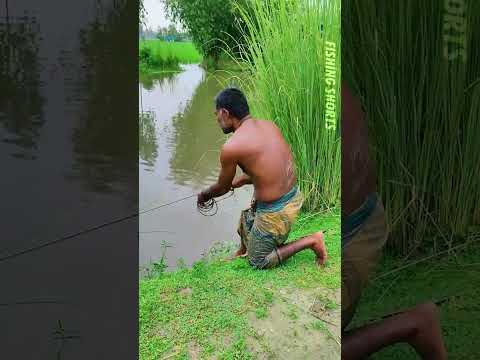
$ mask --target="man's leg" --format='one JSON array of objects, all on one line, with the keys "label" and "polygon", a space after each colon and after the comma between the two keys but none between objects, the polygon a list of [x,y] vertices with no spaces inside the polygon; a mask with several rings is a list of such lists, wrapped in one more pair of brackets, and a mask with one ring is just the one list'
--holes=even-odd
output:
[{"label": "man's leg", "polygon": [[342,312],[341,316],[342,330],[346,328],[353,318],[363,290],[366,286],[373,270],[381,256],[383,248],[387,240],[388,232],[383,205],[378,199],[376,207],[370,215],[353,235],[342,233],[341,266],[341,296]]},{"label": "man's leg", "polygon": [[395,315],[380,322],[360,328],[345,332],[342,336],[342,359],[347,360],[362,359],[374,353],[387,346],[402,342],[410,344],[424,360],[439,360],[448,359],[442,338],[440,326],[437,313],[436,305],[432,303],[426,303],[400,314]]},{"label": "man's leg", "polygon": [[387,231],[383,207],[379,201],[375,210],[366,222],[342,250],[342,359],[362,359],[390,345],[402,342],[410,344],[423,359],[436,359],[440,360],[447,359],[435,306],[433,303],[420,305],[410,310],[392,316],[374,324],[344,332],[343,329],[347,327],[353,316],[362,292],[373,269],[379,258],[387,236]]},{"label": "man's leg", "polygon": [[305,249],[309,249],[313,250],[317,258],[317,262],[319,265],[323,265],[327,259],[327,253],[324,242],[323,233],[320,231],[309,236],[301,238],[292,242],[282,245],[277,248],[277,252],[280,259],[280,261],[284,261],[295,254]]},{"label": "man's leg", "polygon": [[248,233],[250,232],[253,225],[254,217],[254,213],[251,207],[250,209],[242,210],[237,231],[240,237],[240,246],[239,248],[230,259],[238,257],[247,257],[247,249],[246,245]]}]

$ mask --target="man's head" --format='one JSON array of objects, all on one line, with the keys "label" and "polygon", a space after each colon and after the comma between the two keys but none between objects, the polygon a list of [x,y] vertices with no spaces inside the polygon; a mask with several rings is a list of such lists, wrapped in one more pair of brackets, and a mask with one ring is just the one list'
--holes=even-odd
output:
[{"label": "man's head", "polygon": [[233,88],[228,88],[223,90],[216,96],[215,101],[216,109],[215,114],[219,125],[225,134],[231,133],[235,129],[234,125],[242,120],[249,115],[249,107],[245,96],[239,89]]}]

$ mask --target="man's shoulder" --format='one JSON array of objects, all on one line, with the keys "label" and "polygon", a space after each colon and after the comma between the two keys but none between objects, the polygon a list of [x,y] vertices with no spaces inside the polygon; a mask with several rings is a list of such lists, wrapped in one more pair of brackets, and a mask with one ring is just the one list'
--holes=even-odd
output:
[{"label": "man's shoulder", "polygon": [[239,155],[240,152],[242,147],[241,146],[241,139],[237,138],[233,136],[227,140],[223,145],[221,149],[221,152],[223,156],[230,157]]},{"label": "man's shoulder", "polygon": [[263,138],[271,136],[272,133],[278,133],[280,130],[272,121],[260,119],[255,119],[256,125],[243,130],[242,132],[237,132],[232,135],[224,144],[221,151],[225,150],[231,152],[235,152],[244,153],[255,149],[258,142],[259,138]]},{"label": "man's shoulder", "polygon": [[270,120],[262,119],[258,119],[260,125],[266,130],[270,132],[281,132],[280,128],[277,125],[274,121]]}]

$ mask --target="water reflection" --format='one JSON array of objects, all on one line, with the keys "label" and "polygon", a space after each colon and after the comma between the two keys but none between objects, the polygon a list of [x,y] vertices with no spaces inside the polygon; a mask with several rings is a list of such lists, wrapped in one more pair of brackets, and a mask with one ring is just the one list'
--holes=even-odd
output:
[{"label": "water reflection", "polygon": [[157,149],[158,148],[155,129],[155,113],[152,111],[143,111],[139,113],[139,158],[145,162],[142,164],[153,168],[157,154],[158,156]]},{"label": "water reflection", "polygon": [[[6,1],[0,1],[0,152],[4,166],[0,178],[3,212],[0,252],[5,255],[38,246],[52,240],[134,212],[138,209],[138,160],[137,155],[138,103],[135,55],[137,40],[137,3],[116,0],[96,0],[61,2],[9,0],[10,19],[3,18]],[[138,269],[136,251],[137,221],[132,219],[31,252],[0,262],[1,302],[10,303],[33,299],[63,299],[65,304],[27,304],[19,306],[3,306],[0,310],[1,324],[9,333],[2,332],[2,359],[56,358],[55,344],[50,335],[59,319],[69,328],[88,335],[88,341],[70,342],[63,355],[81,359],[137,357],[137,346],[117,342],[120,337],[135,339],[137,319],[135,274]],[[114,184],[127,176],[131,177],[113,194],[98,193],[104,188],[95,184],[104,181]],[[104,8],[97,13],[96,25],[88,24],[95,14],[91,9],[100,4]],[[86,27],[87,31],[82,33],[83,44],[79,44],[79,30]],[[74,168],[75,181],[65,179]],[[110,324],[130,324],[124,329]],[[97,352],[101,348],[108,349],[103,356]]]},{"label": "water reflection", "polygon": [[6,17],[0,28],[0,82],[1,86],[0,97],[0,123],[2,127],[0,134],[3,142],[13,145],[10,155],[22,159],[35,159],[38,139],[40,130],[44,122],[43,111],[44,100],[40,94],[40,66],[38,57],[39,45],[39,26],[34,17],[26,16],[12,18]]},{"label": "water reflection", "polygon": [[177,114],[173,119],[174,136],[170,140],[170,145],[173,151],[173,155],[170,161],[170,170],[169,179],[180,185],[199,185],[208,183],[217,178],[219,160],[219,149],[227,138],[218,126],[214,114],[214,97],[222,88],[221,82],[226,78],[214,76],[206,76],[196,90],[191,100],[184,111]]},{"label": "water reflection", "polygon": [[[227,138],[218,126],[214,114],[214,99],[217,93],[229,83],[229,74],[207,74],[199,65],[183,65],[183,71],[172,77],[159,77],[146,83],[142,81],[140,98],[141,110],[139,120],[140,130],[139,171],[139,192],[140,208],[145,209],[175,201],[195,193],[200,189],[211,184],[215,181],[219,171],[219,150]],[[140,266],[146,266],[152,261],[158,261],[162,253],[162,242],[167,241],[171,246],[166,251],[166,259],[169,269],[175,268],[178,259],[183,259],[189,266],[216,242],[232,241],[237,238],[236,231],[239,212],[247,206],[251,198],[251,188],[245,187],[236,192],[234,196],[220,203],[218,213],[213,217],[205,217],[198,213],[194,197],[140,216]]]},{"label": "water reflection", "polygon": [[168,90],[172,90],[176,82],[177,77],[178,73],[174,72],[163,72],[161,73],[144,75],[146,74],[140,74],[139,79],[141,83],[145,90],[151,91],[156,87],[164,88],[168,85]]},{"label": "water reflection", "polygon": [[138,110],[138,98],[131,96],[131,92],[125,91],[125,87],[137,88],[136,69],[138,59],[124,54],[131,54],[135,49],[125,49],[126,44],[132,44],[132,41],[124,41],[132,36],[131,28],[137,25],[130,13],[137,11],[134,2],[116,1],[113,9],[106,12],[98,3],[96,19],[80,34],[80,49],[83,56],[86,74],[82,85],[84,89],[83,93],[88,94],[83,107],[87,110],[81,114],[78,125],[73,134],[75,161],[73,176],[79,179],[95,191],[108,192],[124,180],[129,184],[138,173],[136,167],[137,137],[130,135],[138,132],[138,124],[131,120],[136,118]]}]

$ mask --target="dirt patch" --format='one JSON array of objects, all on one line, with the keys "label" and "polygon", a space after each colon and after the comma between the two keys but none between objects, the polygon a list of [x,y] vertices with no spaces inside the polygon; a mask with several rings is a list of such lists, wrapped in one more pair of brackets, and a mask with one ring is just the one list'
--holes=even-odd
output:
[{"label": "dirt patch", "polygon": [[183,288],[179,290],[178,289],[178,293],[183,296],[190,296],[192,293],[192,289],[190,288]]},{"label": "dirt patch", "polygon": [[199,360],[200,358],[201,351],[201,347],[197,344],[193,342],[190,342],[188,346],[188,355],[190,360]]},{"label": "dirt patch", "polygon": [[309,291],[297,289],[284,289],[274,292],[274,303],[269,307],[266,318],[258,318],[258,313],[252,313],[247,317],[256,334],[247,340],[247,344],[255,359],[286,359],[290,360],[319,359],[340,359],[340,333],[341,321],[340,298],[341,294],[340,289],[336,291],[322,290]]}]

